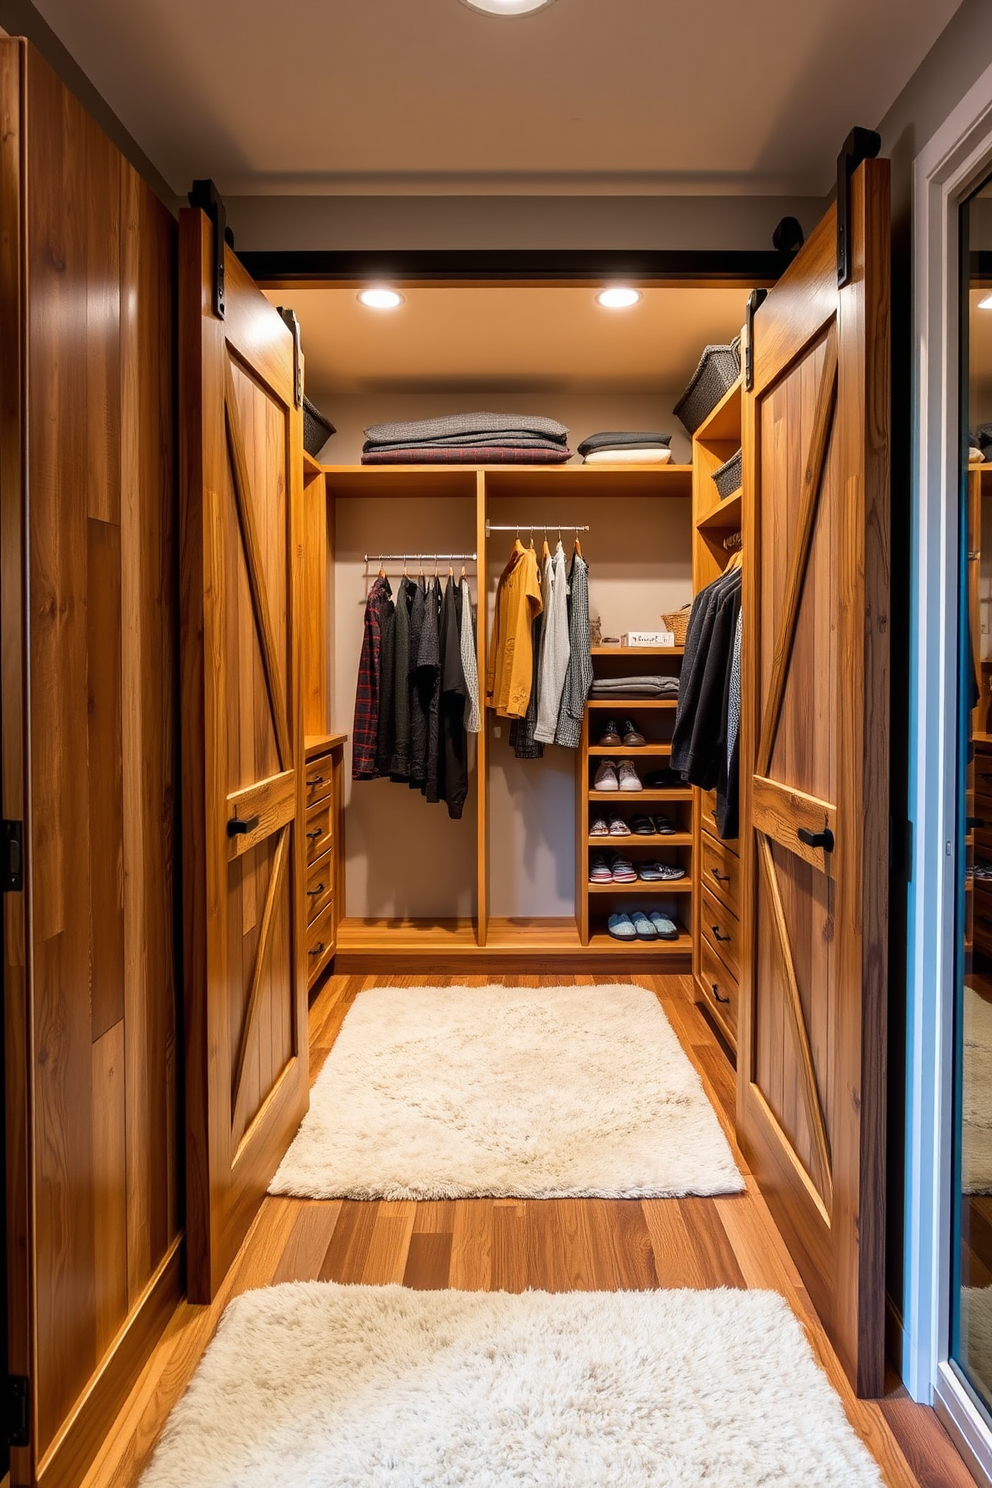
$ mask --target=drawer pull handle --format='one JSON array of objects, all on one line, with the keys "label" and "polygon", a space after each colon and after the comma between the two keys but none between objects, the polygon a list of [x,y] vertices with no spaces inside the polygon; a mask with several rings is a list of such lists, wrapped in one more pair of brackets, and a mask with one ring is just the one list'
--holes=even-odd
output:
[{"label": "drawer pull handle", "polygon": [[711,986],[714,997],[717,1002],[726,1004],[730,1002],[730,998],[721,996],[718,989],[718,984],[712,982]]},{"label": "drawer pull handle", "polygon": [[309,952],[310,956],[320,955],[324,951],[325,947],[324,942],[318,942]]},{"label": "drawer pull handle", "polygon": [[318,776],[317,777],[309,778],[307,782],[308,787],[313,787],[327,782],[324,777]]},{"label": "drawer pull handle", "polygon": [[711,871],[714,878],[719,882],[729,883],[731,879],[729,874],[721,874],[715,867]]},{"label": "drawer pull handle", "polygon": [[711,928],[715,939],[719,942],[729,942],[732,936],[721,934],[718,926],[714,925]]},{"label": "drawer pull handle", "polygon": [[824,852],[829,853],[833,852],[835,844],[835,838],[829,827],[825,827],[821,832],[812,832],[805,828],[797,828],[797,839],[809,848],[822,848]]},{"label": "drawer pull handle", "polygon": [[314,830],[306,832],[307,839],[312,841],[320,838],[323,834],[323,828],[318,828]]},{"label": "drawer pull handle", "polygon": [[227,821],[227,834],[230,839],[240,835],[245,835],[257,828],[261,818],[257,815],[248,819],[240,819],[236,816]]},{"label": "drawer pull handle", "polygon": [[319,883],[315,888],[306,890],[308,896],[315,897],[324,892],[325,887],[323,883]]}]

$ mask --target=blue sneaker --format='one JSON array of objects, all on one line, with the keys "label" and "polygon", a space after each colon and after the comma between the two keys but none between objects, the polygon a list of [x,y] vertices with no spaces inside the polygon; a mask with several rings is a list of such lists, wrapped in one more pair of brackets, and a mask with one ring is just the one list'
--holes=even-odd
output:
[{"label": "blue sneaker", "polygon": [[628,942],[637,939],[637,932],[629,916],[624,913],[614,913],[609,916],[607,923],[608,932],[613,938]]}]

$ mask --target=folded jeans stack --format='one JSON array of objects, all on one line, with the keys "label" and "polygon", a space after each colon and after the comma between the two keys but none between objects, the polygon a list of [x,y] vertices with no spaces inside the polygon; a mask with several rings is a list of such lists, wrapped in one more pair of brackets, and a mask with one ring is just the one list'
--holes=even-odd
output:
[{"label": "folded jeans stack", "polygon": [[647,431],[606,431],[589,436],[579,444],[578,451],[586,464],[610,464],[659,465],[668,463],[671,459],[671,435]]},{"label": "folded jeans stack", "polygon": [[431,419],[373,425],[365,430],[366,440],[361,458],[363,464],[561,464],[572,458],[567,443],[568,429],[557,421],[539,416],[478,412]]}]

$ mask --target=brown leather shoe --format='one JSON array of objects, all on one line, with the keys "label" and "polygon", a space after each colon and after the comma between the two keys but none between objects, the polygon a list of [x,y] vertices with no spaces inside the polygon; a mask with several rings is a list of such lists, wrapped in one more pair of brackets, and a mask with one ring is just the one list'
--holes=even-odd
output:
[{"label": "brown leather shoe", "polygon": [[637,729],[632,720],[629,719],[624,721],[624,732],[622,740],[623,746],[628,748],[644,746],[646,742],[645,738]]},{"label": "brown leather shoe", "polygon": [[603,730],[598,740],[599,745],[603,746],[612,747],[619,746],[621,742],[620,735],[615,721],[611,719],[606,721],[603,727]]}]

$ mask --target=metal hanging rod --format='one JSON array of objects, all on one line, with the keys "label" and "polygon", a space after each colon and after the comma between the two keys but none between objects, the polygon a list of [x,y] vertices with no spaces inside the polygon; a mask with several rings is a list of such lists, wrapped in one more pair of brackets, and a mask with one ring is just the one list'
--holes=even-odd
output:
[{"label": "metal hanging rod", "polygon": [[430,561],[434,562],[447,561],[477,561],[477,553],[426,553],[409,552],[392,554],[380,553],[365,553],[365,563],[378,562],[391,562]]},{"label": "metal hanging rod", "polygon": [[546,533],[554,531],[563,532],[589,532],[590,525],[578,525],[554,522],[546,523],[534,523],[524,522],[506,525],[491,524],[487,519],[486,526],[486,536],[494,532],[531,532],[542,531]]}]

